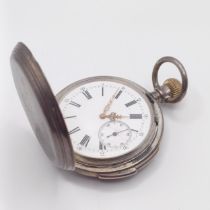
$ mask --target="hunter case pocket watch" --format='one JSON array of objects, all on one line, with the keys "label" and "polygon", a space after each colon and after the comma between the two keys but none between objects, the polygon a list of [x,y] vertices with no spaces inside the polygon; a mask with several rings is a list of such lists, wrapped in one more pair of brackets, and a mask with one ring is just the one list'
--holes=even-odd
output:
[{"label": "hunter case pocket watch", "polygon": [[[18,43],[11,56],[11,65],[14,81],[23,106],[34,132],[49,159],[58,167],[65,170],[72,170],[80,174],[101,179],[118,179],[130,176],[135,174],[141,169],[148,164],[158,151],[163,129],[163,120],[160,105],[162,103],[174,103],[180,101],[185,95],[187,88],[187,77],[186,72],[182,64],[176,59],[172,57],[164,57],[157,61],[153,70],[152,79],[154,87],[154,91],[150,92],[133,82],[126,79],[110,76],[100,76],[87,78],[73,83],[63,89],[55,97],[39,65],[27,47],[22,43]],[[166,80],[163,85],[159,85],[158,78],[158,71],[161,65],[166,62],[173,63],[179,71],[181,76],[181,82],[173,78]]]}]

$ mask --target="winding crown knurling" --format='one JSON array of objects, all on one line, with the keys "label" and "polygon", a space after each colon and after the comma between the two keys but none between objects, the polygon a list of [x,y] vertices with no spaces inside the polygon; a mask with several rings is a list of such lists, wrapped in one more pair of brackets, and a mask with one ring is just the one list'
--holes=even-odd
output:
[{"label": "winding crown knurling", "polygon": [[172,78],[168,79],[164,82],[164,86],[165,84],[170,90],[170,96],[169,100],[172,99],[174,99],[180,96],[182,92],[182,86],[181,82],[176,79]]}]

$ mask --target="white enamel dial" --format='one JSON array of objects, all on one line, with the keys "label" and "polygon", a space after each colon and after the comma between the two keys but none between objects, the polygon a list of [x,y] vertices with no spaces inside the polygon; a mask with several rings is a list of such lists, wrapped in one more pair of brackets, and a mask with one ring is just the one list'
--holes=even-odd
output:
[{"label": "white enamel dial", "polygon": [[69,133],[73,146],[75,152],[83,156],[91,158],[113,158],[121,156],[132,151],[139,146],[140,146],[145,139],[150,129],[151,123],[151,115],[149,106],[144,97],[135,90],[120,82],[106,81],[96,81],[92,82],[88,82],[71,90],[64,96],[60,102],[60,107],[62,111]]}]

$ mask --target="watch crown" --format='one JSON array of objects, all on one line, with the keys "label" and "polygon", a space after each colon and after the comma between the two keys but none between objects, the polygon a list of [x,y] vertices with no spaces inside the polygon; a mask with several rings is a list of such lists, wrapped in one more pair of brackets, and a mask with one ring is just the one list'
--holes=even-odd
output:
[{"label": "watch crown", "polygon": [[168,87],[170,90],[170,98],[173,99],[177,98],[178,97],[182,94],[182,86],[181,82],[176,79],[172,78],[168,79],[164,82],[164,85]]}]

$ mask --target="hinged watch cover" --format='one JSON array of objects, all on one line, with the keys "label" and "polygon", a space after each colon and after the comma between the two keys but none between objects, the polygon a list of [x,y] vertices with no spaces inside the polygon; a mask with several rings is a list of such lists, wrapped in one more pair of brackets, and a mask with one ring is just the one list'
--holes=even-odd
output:
[{"label": "hinged watch cover", "polygon": [[18,43],[13,52],[11,56],[11,64],[13,76],[16,88],[20,98],[23,106],[34,132],[45,152],[51,161],[58,167],[67,170],[74,170],[74,157],[73,148],[71,142],[61,111],[54,95],[39,65],[36,61],[32,54],[26,46],[22,43]]}]

